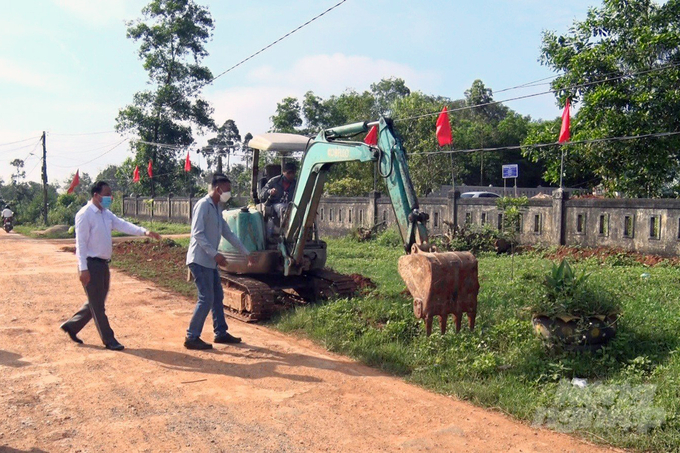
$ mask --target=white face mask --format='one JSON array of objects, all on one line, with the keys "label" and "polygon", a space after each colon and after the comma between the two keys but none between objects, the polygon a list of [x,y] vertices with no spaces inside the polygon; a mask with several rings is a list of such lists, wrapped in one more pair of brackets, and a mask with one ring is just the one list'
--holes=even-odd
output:
[{"label": "white face mask", "polygon": [[220,201],[223,203],[227,203],[231,198],[231,192],[229,191],[225,192],[222,192],[220,196]]}]

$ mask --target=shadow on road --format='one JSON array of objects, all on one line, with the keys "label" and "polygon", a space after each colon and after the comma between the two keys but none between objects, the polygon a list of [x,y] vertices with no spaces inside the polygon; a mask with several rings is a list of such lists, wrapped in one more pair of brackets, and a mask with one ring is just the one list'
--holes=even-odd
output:
[{"label": "shadow on road", "polygon": [[[238,377],[246,379],[258,379],[270,377],[275,377],[303,382],[323,382],[319,378],[306,375],[283,373],[276,369],[281,366],[297,368],[311,368],[333,370],[350,374],[335,362],[315,357],[299,354],[287,354],[274,351],[265,348],[251,347],[242,344],[234,347],[228,352],[215,349],[206,351],[200,351],[219,357],[214,359],[202,357],[202,355],[155,349],[125,349],[123,352],[143,359],[160,363],[164,368],[173,370]],[[251,361],[251,363],[239,363],[228,361],[228,358],[237,358]],[[350,373],[356,375],[360,373]]]},{"label": "shadow on road", "polygon": [[10,447],[2,445],[0,445],[0,453],[48,453],[47,451],[40,449],[34,448],[36,447],[29,449],[31,450],[25,450],[17,449]]},{"label": "shadow on road", "polygon": [[[27,366],[31,363],[21,361],[21,355],[16,353],[11,352],[2,350],[0,350],[0,365],[2,365],[17,368]],[[0,452],[3,452],[2,448],[6,447],[0,447]]]}]

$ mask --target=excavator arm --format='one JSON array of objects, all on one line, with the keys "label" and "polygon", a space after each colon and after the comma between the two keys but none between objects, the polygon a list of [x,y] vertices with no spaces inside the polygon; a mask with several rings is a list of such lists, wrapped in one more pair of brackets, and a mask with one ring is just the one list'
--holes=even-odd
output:
[{"label": "excavator arm", "polygon": [[[421,250],[427,248],[428,234],[425,224],[428,218],[427,214],[420,211],[417,199],[408,170],[406,155],[401,142],[395,133],[390,120],[383,118],[376,123],[357,123],[321,131],[305,152],[293,201],[286,212],[279,247],[284,259],[284,275],[300,275],[303,270],[304,249],[307,240],[311,235],[318,207],[328,172],[333,164],[347,162],[377,162],[380,176],[384,177],[406,253],[410,253],[414,245]],[[378,126],[379,133],[377,146],[370,146],[360,142],[350,141],[345,138],[367,131],[374,124]]]}]

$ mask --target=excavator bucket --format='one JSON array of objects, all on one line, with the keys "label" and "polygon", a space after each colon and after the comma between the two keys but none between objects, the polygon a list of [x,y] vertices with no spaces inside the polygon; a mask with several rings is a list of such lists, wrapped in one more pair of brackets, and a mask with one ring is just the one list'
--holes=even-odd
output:
[{"label": "excavator bucket", "polygon": [[479,290],[478,271],[478,264],[476,258],[470,252],[423,252],[414,244],[411,254],[400,257],[398,263],[399,272],[414,300],[414,313],[417,318],[425,320],[427,335],[431,334],[433,317],[439,316],[442,335],[446,332],[448,315],[453,313],[457,331],[461,329],[462,313],[467,313],[470,329],[474,329],[477,306],[477,298]]}]

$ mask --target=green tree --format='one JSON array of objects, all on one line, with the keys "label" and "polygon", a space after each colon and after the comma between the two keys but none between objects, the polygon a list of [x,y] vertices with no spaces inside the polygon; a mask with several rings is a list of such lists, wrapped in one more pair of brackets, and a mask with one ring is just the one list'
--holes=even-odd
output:
[{"label": "green tree", "polygon": [[25,162],[20,159],[15,159],[10,162],[11,166],[15,167],[15,169],[11,176],[11,180],[13,185],[17,185],[24,179],[26,174],[24,169]]},{"label": "green tree", "polygon": [[302,120],[301,116],[300,105],[297,98],[293,97],[287,97],[277,104],[276,112],[274,116],[270,117],[272,124],[272,132],[295,133],[297,132],[297,128],[302,125]]},{"label": "green tree", "polygon": [[[678,52],[680,45],[680,0],[670,0],[662,4],[649,0],[605,0],[601,7],[591,9],[584,21],[575,21],[568,34],[559,36],[553,32],[546,32],[543,37],[542,63],[563,74],[552,82],[560,107],[569,98],[579,108],[572,129],[572,140],[593,139],[615,136],[623,136],[680,130],[680,72]],[[609,191],[621,191],[631,196],[660,196],[680,175],[680,137],[669,137],[622,141],[611,141],[581,145],[568,145],[569,154],[578,154]]]},{"label": "green tree", "polygon": [[[76,195],[85,194],[85,195],[89,194],[93,182],[91,178],[87,173],[84,172],[79,174],[79,185],[75,187],[73,193]],[[60,184],[60,188],[64,190],[68,189],[76,173],[74,172]]]},{"label": "green tree", "polygon": [[[370,89],[375,101],[375,107],[376,113],[385,116],[390,116],[392,112],[392,107],[396,100],[407,96],[412,92],[406,85],[404,80],[400,78],[389,78],[387,79],[383,79],[377,83],[371,84]],[[376,117],[371,119],[378,119]]]},{"label": "green tree", "polygon": [[109,165],[96,176],[96,181],[102,180],[107,182],[110,186],[113,192],[117,193],[128,194],[131,192],[131,172],[130,175],[120,175],[119,172],[122,166],[114,165]]},{"label": "green tree", "polygon": [[205,147],[201,152],[206,158],[209,167],[216,166],[216,172],[223,173],[223,165],[222,158],[227,156],[227,172],[231,166],[229,164],[231,156],[242,149],[241,137],[238,128],[232,119],[228,119],[217,131],[216,137],[208,140],[208,147]]},{"label": "green tree", "polygon": [[[191,0],[153,0],[142,10],[143,18],[127,24],[127,37],[140,43],[139,56],[147,73],[151,89],[136,93],[131,104],[120,110],[117,119],[116,130],[122,133],[133,132],[142,141],[187,147],[193,143],[193,126],[201,133],[216,128],[211,117],[213,110],[206,101],[198,97],[199,90],[212,79],[212,72],[200,62],[208,55],[205,45],[210,38],[214,25],[209,11]],[[184,184],[181,175],[183,150],[179,148],[162,148],[133,141],[131,146],[135,152],[134,163],[145,170],[149,160],[153,160],[154,178],[144,179],[140,182],[140,193],[148,193],[180,191]]]}]

